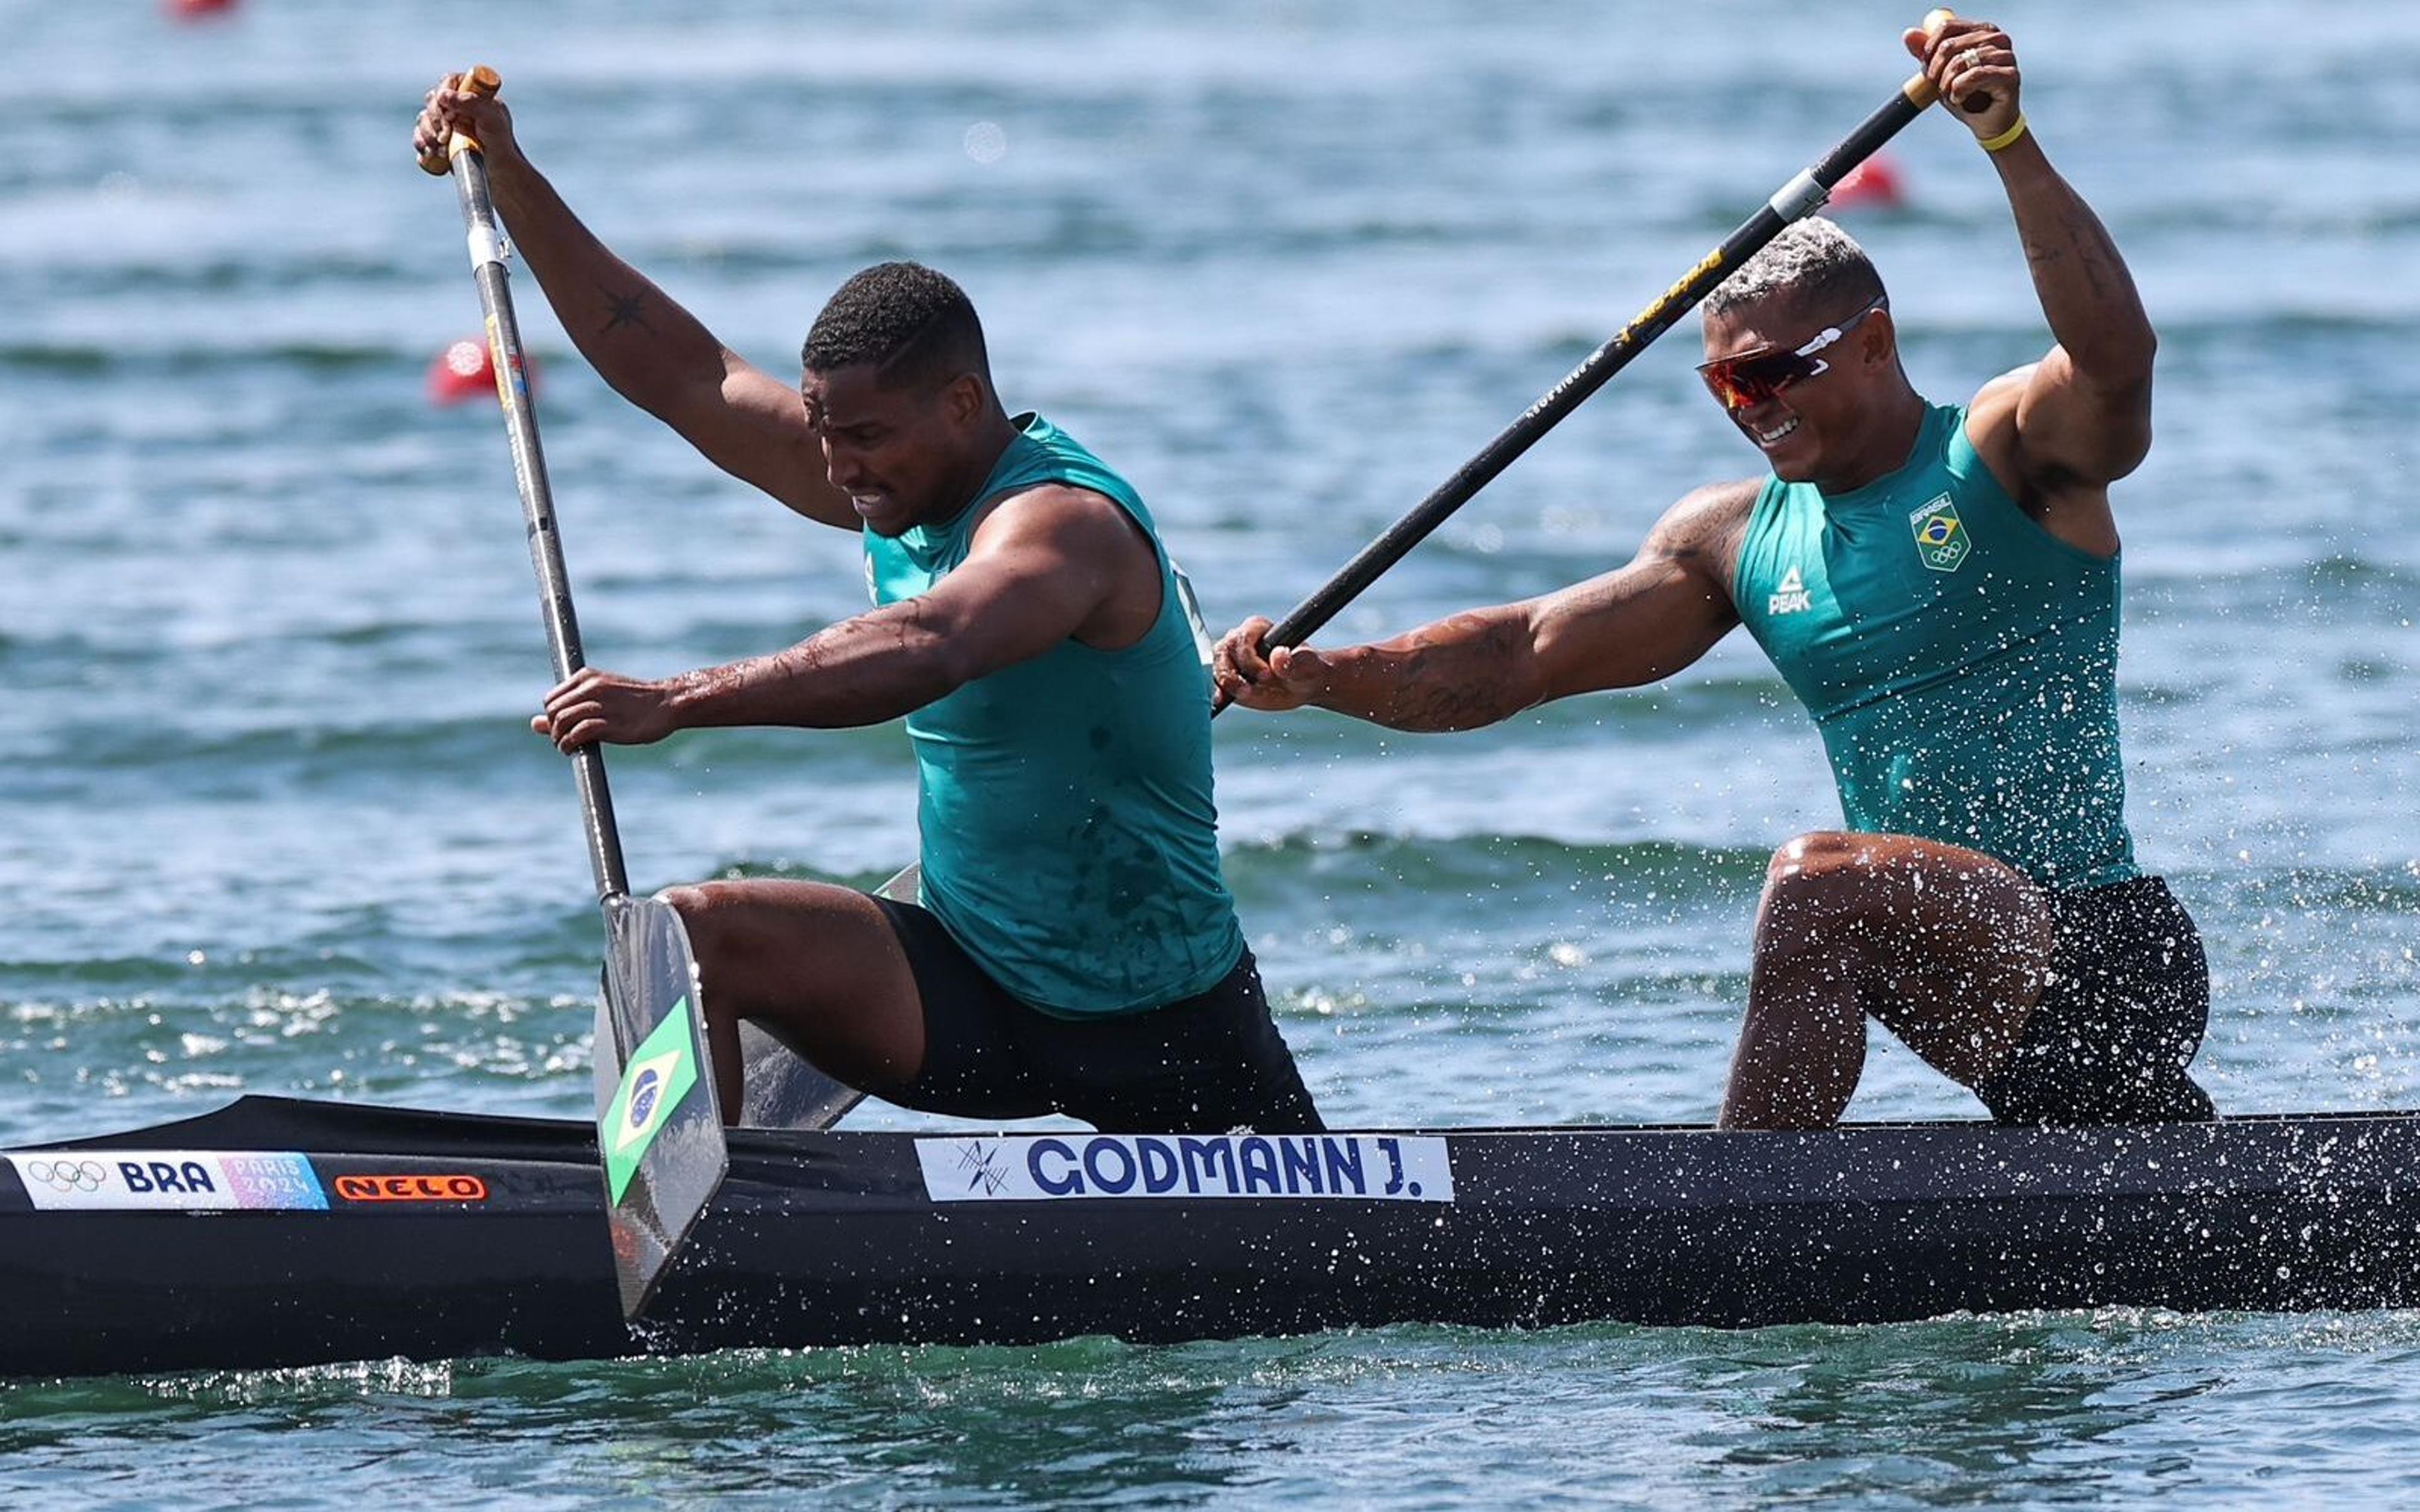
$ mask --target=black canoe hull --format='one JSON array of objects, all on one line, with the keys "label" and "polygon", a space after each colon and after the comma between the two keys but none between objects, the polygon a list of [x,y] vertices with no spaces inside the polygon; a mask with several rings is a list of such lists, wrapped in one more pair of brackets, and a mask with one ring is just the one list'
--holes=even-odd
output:
[{"label": "black canoe hull", "polygon": [[[618,1312],[593,1133],[583,1125],[250,1098],[208,1118],[72,1145],[105,1165],[109,1150],[299,1151],[330,1194],[324,1211],[38,1211],[27,1189],[37,1151],[0,1161],[0,1376],[40,1376],[281,1366],[393,1356],[433,1360],[505,1352],[555,1359],[874,1343],[1027,1343],[1087,1334],[1171,1341],[1422,1321],[1499,1327],[1599,1320],[1720,1326],[1906,1320],[1950,1313],[2135,1304],[2191,1310],[2288,1311],[2420,1305],[2420,1114],[2330,1115],[2093,1131],[2026,1131],[1967,1123],[1861,1126],[1807,1134],[1734,1134],[1692,1128],[1465,1131],[1393,1137],[1450,1152],[1451,1201],[1103,1196],[974,1202],[935,1200],[912,1134],[737,1133],[730,1179],[642,1324],[626,1328]],[[1086,1135],[1071,1135],[1038,1170],[1073,1172]]]}]

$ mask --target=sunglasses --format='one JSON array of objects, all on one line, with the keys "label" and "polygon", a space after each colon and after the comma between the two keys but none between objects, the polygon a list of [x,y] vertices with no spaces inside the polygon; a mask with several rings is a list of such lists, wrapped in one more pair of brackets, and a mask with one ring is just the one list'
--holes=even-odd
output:
[{"label": "sunglasses", "polygon": [[1728,410],[1743,409],[1774,398],[1792,384],[1828,372],[1828,363],[1815,355],[1841,339],[1868,316],[1885,307],[1885,300],[1878,299],[1839,325],[1827,328],[1795,349],[1769,349],[1702,363],[1698,370],[1709,389]]}]

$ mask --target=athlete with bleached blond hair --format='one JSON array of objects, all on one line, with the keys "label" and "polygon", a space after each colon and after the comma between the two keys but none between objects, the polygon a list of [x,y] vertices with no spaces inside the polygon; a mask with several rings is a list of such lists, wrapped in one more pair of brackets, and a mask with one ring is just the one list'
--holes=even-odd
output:
[{"label": "athlete with bleached blond hair", "polygon": [[2208,969],[2194,922],[2160,879],[2140,872],[2126,823],[2118,719],[2118,545],[2109,486],[2139,466],[2149,446],[2154,334],[2117,247],[2087,206],[2054,169],[2020,110],[2020,74],[2009,38],[1992,23],[1954,20],[1905,40],[1942,91],[1975,135],[2002,180],[2055,345],[2040,362],[1991,379],[1966,405],[1928,403],[1908,382],[1885,287],[1862,249],[1828,221],[1798,222],[1715,290],[1704,306],[1704,380],[1771,475],[1699,488],[1670,508],[1626,567],[1538,599],[1457,614],[1377,645],[1262,652],[1269,621],[1249,620],[1220,642],[1219,686],[1235,702],[1269,711],[1311,703],[1403,730],[1449,731],[1491,724],[1551,699],[1668,678],[1744,624],[1816,719],[1827,747],[1846,825],[1790,841],[1773,856],[1759,910],[1747,1007],[1719,1117],[1729,1128],[1819,1127],[1837,1122],[1859,1082],[1870,1016],[2009,1122],[2073,1124],[2211,1119],[2211,1102],[2187,1072],[2208,1021]]}]

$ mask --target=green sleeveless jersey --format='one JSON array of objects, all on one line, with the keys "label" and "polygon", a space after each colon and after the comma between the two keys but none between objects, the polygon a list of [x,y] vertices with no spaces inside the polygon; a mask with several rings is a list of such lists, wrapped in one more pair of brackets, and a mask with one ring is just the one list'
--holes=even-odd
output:
[{"label": "green sleeveless jersey", "polygon": [[1219,866],[1213,797],[1207,643],[1185,587],[1135,489],[1046,420],[1029,414],[975,497],[954,518],[890,538],[864,532],[869,585],[877,606],[919,595],[964,561],[985,502],[1055,482],[1111,498],[1150,536],[1161,581],[1161,610],[1151,630],[1128,648],[1105,652],[1067,639],[1044,655],[979,678],[909,715],[906,720],[920,767],[921,901],[1004,990],[1040,1011],[1068,1018],[1143,1010],[1205,992],[1235,966],[1245,944]]},{"label": "green sleeveless jersey", "polygon": [[1896,472],[1843,495],[1769,478],[1758,496],[1732,579],[1737,612],[1821,728],[1850,830],[1914,835],[1993,855],[2042,885],[2068,889],[2138,875],[2124,811],[2115,680],[2120,618],[2118,564],[2064,544],[2024,513],[1992,474],[1966,437],[1964,406],[1931,406],[1908,462]]}]

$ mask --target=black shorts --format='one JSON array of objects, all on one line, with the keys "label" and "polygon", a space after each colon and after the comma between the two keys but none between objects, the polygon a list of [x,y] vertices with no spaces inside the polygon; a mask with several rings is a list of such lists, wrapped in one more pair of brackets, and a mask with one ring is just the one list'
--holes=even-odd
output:
[{"label": "black shorts", "polygon": [[1977,1090],[1995,1119],[2004,1123],[2069,1126],[2212,1119],[2216,1115],[2210,1097],[2186,1072],[2208,1026],[2209,980],[2205,953],[2195,922],[2159,877],[2141,877],[2106,886],[2048,894],[2055,930],[2051,981],[2028,1021],[2009,1064]]},{"label": "black shorts", "polygon": [[1264,1134],[1313,1133],[1324,1129],[1289,1051],[1272,1020],[1252,954],[1247,949],[1231,973],[1203,994],[1153,1009],[1083,1019],[1053,1018],[1011,996],[968,955],[933,914],[919,905],[876,897],[903,947],[922,997],[926,1040],[923,1066],[910,1084],[879,1095],[915,1109],[972,1118],[1027,1118],[1061,1112],[1108,1133],[1222,1134],[1242,1128]]}]

